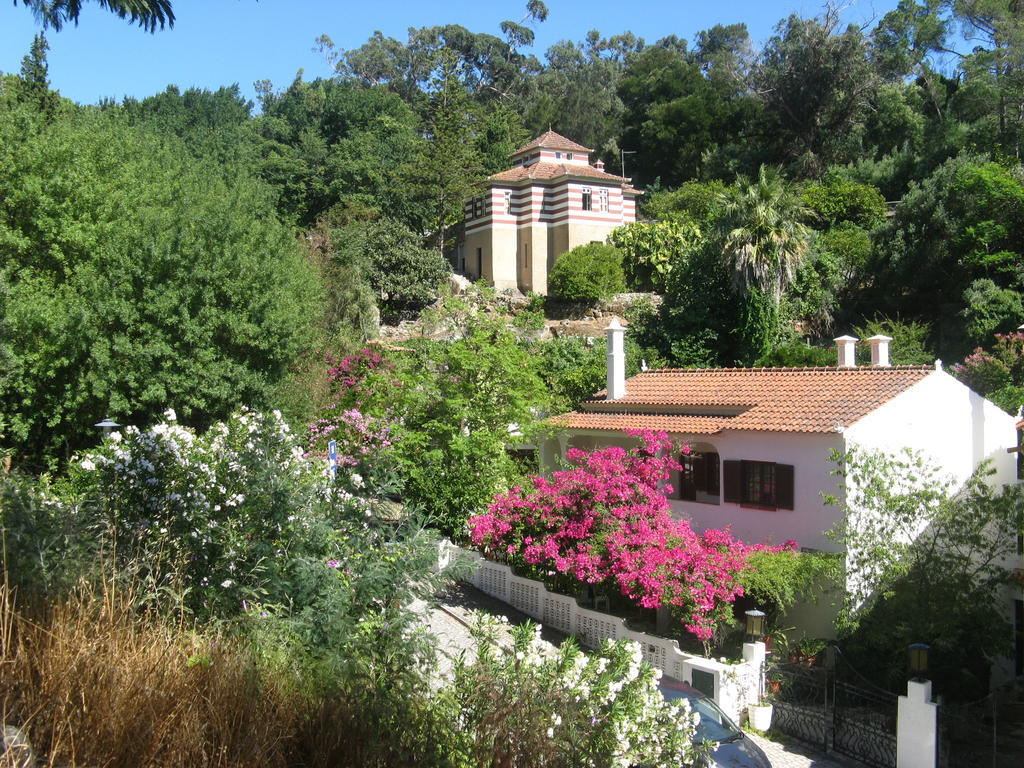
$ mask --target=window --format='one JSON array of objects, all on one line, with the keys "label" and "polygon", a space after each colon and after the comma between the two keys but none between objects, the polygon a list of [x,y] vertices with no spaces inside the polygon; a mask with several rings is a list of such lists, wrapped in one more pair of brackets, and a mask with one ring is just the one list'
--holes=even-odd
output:
[{"label": "window", "polygon": [[568,153],[566,157],[567,157],[567,160],[572,161],[574,156],[573,153]]},{"label": "window", "polygon": [[582,193],[582,210],[587,211],[592,210],[592,190],[589,188],[583,188]]},{"label": "window", "polygon": [[563,154],[559,151],[556,151],[555,154],[556,159],[561,159],[562,155]]},{"label": "window", "polygon": [[480,277],[482,276],[482,247],[476,247],[476,267],[475,276]]},{"label": "window", "polygon": [[510,190],[506,190],[503,192],[504,204],[504,211],[506,215],[510,215],[512,212],[512,194]]},{"label": "window", "polygon": [[603,188],[599,190],[599,210],[606,213],[609,209],[609,193],[607,189]]},{"label": "window", "polygon": [[794,509],[794,466],[758,461],[725,461],[723,467],[724,501],[771,509]]},{"label": "window", "polygon": [[720,492],[720,465],[719,454],[714,452],[683,454],[679,458],[681,466],[679,485],[677,491],[679,499],[694,501],[704,501],[717,503]]},{"label": "window", "polygon": [[484,201],[482,197],[475,197],[473,200],[473,209],[474,217],[481,217],[484,212]]}]

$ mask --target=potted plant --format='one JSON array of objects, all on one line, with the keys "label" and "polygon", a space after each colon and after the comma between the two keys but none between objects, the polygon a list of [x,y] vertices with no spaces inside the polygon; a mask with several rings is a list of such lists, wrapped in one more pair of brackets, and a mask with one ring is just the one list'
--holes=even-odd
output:
[{"label": "potted plant", "polygon": [[812,665],[817,661],[817,657],[826,648],[826,642],[820,639],[804,636],[797,642],[797,648],[800,654],[807,664]]},{"label": "potted plant", "polygon": [[747,709],[749,725],[759,731],[764,732],[770,730],[773,713],[773,706],[768,696],[762,695],[757,702],[749,705]]}]

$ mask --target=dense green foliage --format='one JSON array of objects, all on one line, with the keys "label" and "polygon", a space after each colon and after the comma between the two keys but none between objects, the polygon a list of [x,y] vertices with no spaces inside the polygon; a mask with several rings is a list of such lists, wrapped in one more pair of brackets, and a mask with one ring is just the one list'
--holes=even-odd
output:
[{"label": "dense green foliage", "polygon": [[291,232],[274,219],[271,193],[239,167],[194,160],[179,147],[132,128],[113,116],[88,110],[54,122],[42,122],[27,108],[0,113],[0,241],[7,285],[5,319],[14,359],[1,397],[6,444],[37,464],[94,440],[93,424],[107,413],[127,422],[144,422],[173,403],[187,423],[203,425],[232,411],[239,403],[266,404],[298,355],[311,344],[311,319],[316,316],[319,287]]},{"label": "dense green foliage", "polygon": [[554,296],[568,301],[593,302],[610,297],[625,290],[626,286],[622,252],[617,247],[596,243],[576,247],[558,256],[549,273],[549,292]]},{"label": "dense green foliage", "polygon": [[871,452],[856,451],[834,457],[844,496],[827,496],[825,502],[841,506],[844,516],[835,533],[846,550],[847,595],[835,624],[848,654],[879,682],[897,689],[904,683],[905,665],[892,650],[920,641],[931,645],[929,670],[938,690],[946,697],[971,700],[989,691],[989,666],[1009,654],[1011,633],[1003,602],[1003,589],[1014,580],[1010,564],[1024,523],[1024,486],[990,483],[991,469],[984,463],[965,484],[945,475],[915,453],[907,451],[894,456]]},{"label": "dense green foliage", "polygon": [[[356,49],[337,50],[325,34],[318,42],[337,69],[334,77],[258,87],[261,115],[232,86],[210,91],[171,88],[150,97],[103,104],[103,111],[127,117],[116,128],[181,139],[162,150],[219,167],[232,180],[241,166],[268,183],[280,222],[306,232],[313,263],[327,287],[325,302],[312,312],[319,347],[345,350],[375,334],[379,312],[392,319],[433,302],[444,267],[437,252],[457,243],[462,201],[485,175],[505,168],[509,151],[549,127],[586,145],[615,173],[625,157],[645,214],[656,220],[616,233],[630,287],[654,289],[666,296],[661,308],[634,324],[633,333],[673,365],[746,364],[773,358],[777,347],[829,347],[831,338],[884,317],[926,329],[913,360],[934,355],[953,362],[1023,323],[1024,172],[1021,168],[1024,16],[1016,4],[903,1],[871,29],[844,26],[833,7],[814,18],[785,17],[765,44],[756,48],[742,23],[716,25],[687,41],[669,33],[659,41],[592,31],[533,55],[534,28],[548,15],[540,2],[492,33],[450,24],[412,28],[404,40],[376,34]],[[83,119],[46,87],[45,39],[30,44],[21,74],[5,76],[0,103],[23,106],[57,124]],[[149,30],[168,17],[169,3],[103,4]],[[47,26],[76,20],[81,3],[27,3]],[[552,286],[577,298],[598,296],[619,286],[594,286],[577,271],[567,288],[556,273]],[[971,52],[944,62],[951,49]]]}]

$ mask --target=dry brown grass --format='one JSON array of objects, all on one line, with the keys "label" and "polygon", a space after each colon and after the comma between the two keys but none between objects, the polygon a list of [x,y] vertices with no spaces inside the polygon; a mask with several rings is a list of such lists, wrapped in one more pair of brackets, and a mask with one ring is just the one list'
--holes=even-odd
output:
[{"label": "dry brown grass", "polygon": [[26,729],[41,764],[52,766],[100,766],[118,768],[260,767],[361,764],[359,744],[350,742],[352,715],[341,702],[306,695],[259,674],[241,644],[223,636],[195,632],[154,615],[139,616],[127,596],[110,589],[97,596],[87,591],[32,615],[17,609],[6,588],[0,585],[0,719]]}]

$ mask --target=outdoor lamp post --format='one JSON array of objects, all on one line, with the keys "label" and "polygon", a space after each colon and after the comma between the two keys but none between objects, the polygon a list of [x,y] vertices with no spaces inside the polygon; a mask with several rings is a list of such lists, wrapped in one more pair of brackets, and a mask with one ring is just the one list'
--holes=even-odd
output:
[{"label": "outdoor lamp post", "polygon": [[103,436],[105,440],[110,435],[114,428],[120,427],[121,425],[117,423],[107,416],[103,421],[95,424],[94,426],[103,430]]},{"label": "outdoor lamp post", "polygon": [[762,642],[764,635],[764,623],[765,613],[759,610],[753,609],[745,612],[746,620],[746,642]]},{"label": "outdoor lamp post", "polygon": [[927,680],[928,668],[928,653],[930,649],[929,645],[922,643],[909,644],[907,651],[908,655],[908,668],[912,680],[920,682]]}]

